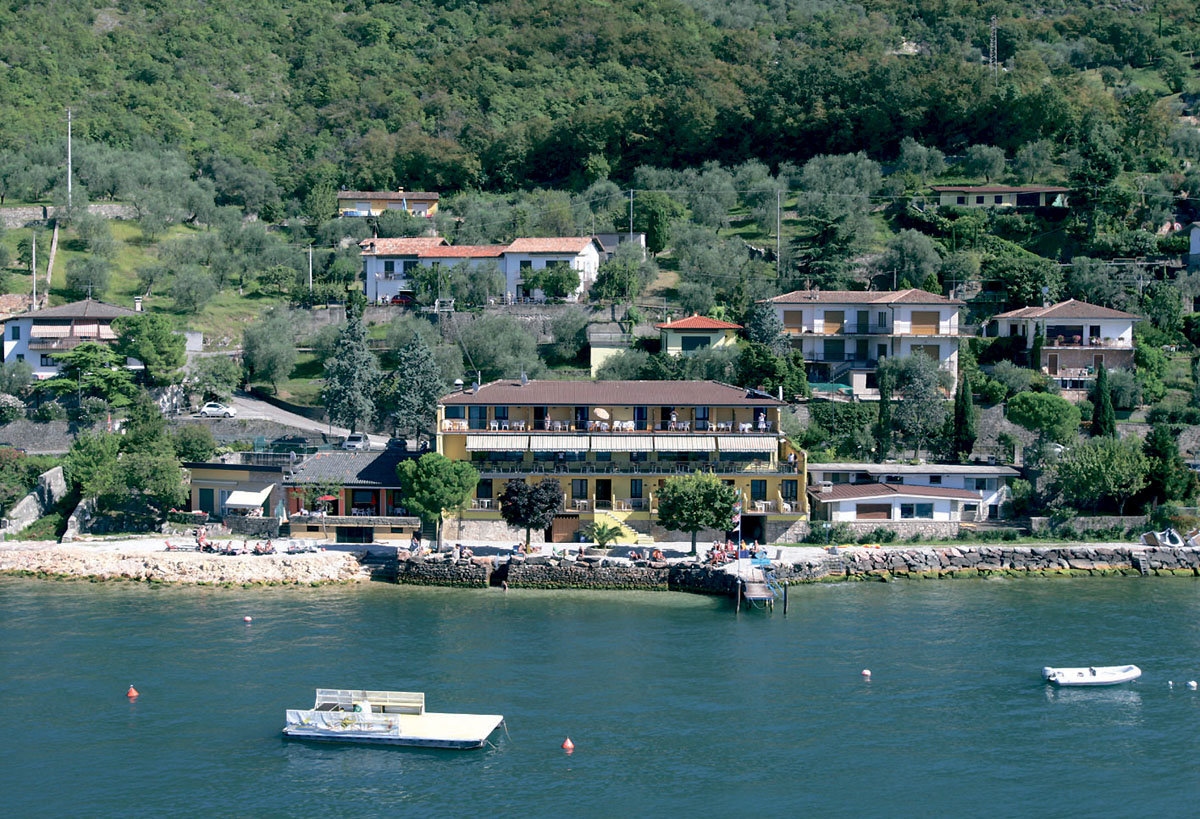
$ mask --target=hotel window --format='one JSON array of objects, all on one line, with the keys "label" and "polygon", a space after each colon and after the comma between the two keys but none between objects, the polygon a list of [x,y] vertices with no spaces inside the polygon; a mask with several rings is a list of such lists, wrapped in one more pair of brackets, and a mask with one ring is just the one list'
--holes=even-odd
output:
[{"label": "hotel window", "polygon": [[487,406],[470,406],[468,409],[468,426],[470,429],[481,430],[485,429],[487,425]]},{"label": "hotel window", "polygon": [[506,421],[509,417],[509,406],[495,406],[493,409],[493,416],[496,421]]},{"label": "hotel window", "polygon": [[588,479],[572,479],[571,483],[572,487],[572,500],[586,500],[588,497]]},{"label": "hotel window", "polygon": [[797,500],[798,494],[798,481],[793,479],[785,479],[781,481],[781,496],[785,502],[793,503]]},{"label": "hotel window", "polygon": [[647,426],[647,418],[648,414],[647,407],[643,406],[634,407],[634,425],[636,430],[646,430]]},{"label": "hotel window", "polygon": [[974,485],[974,490],[980,492],[986,492],[990,490],[989,484],[989,480],[985,478],[977,478],[973,479]]},{"label": "hotel window", "polygon": [[942,485],[942,475],[931,475],[929,478],[930,485]]},{"label": "hotel window", "polygon": [[491,499],[493,496],[493,483],[492,479],[480,479],[477,485],[476,494],[476,498],[481,499]]},{"label": "hotel window", "polygon": [[917,503],[915,504],[901,504],[901,519],[932,519],[933,515],[933,503]]},{"label": "hotel window", "polygon": [[20,326],[15,324],[11,327],[10,334],[10,340],[20,340],[21,338]]},{"label": "hotel window", "polygon": [[455,406],[447,406],[445,409],[445,417],[448,419],[461,419],[465,418],[465,408],[460,405]]},{"label": "hotel window", "polygon": [[630,497],[634,499],[641,499],[643,496],[643,483],[642,479],[630,479]]},{"label": "hotel window", "polygon": [[644,451],[633,451],[629,453],[629,459],[631,463],[639,463],[648,461],[648,453]]},{"label": "hotel window", "polygon": [[593,453],[595,461],[600,462],[610,462],[612,459],[612,452],[606,452],[598,451]]},{"label": "hotel window", "polygon": [[40,365],[44,367],[48,367],[55,366],[55,362],[52,356],[42,354],[40,357]]},{"label": "hotel window", "polygon": [[751,489],[751,501],[762,501],[766,500],[766,480],[755,479],[750,481]]},{"label": "hotel window", "polygon": [[710,407],[696,407],[694,411],[695,413],[695,429],[699,431],[709,429],[709,421]]}]

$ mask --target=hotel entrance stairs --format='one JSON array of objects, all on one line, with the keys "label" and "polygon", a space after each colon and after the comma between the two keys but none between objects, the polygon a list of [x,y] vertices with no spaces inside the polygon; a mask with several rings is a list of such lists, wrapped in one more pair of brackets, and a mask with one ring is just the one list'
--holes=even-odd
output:
[{"label": "hotel entrance stairs", "polygon": [[611,512],[607,510],[600,510],[599,513],[603,515],[621,529],[622,533],[622,539],[628,538],[634,545],[647,546],[652,546],[655,542],[650,535],[639,532],[634,529]]}]

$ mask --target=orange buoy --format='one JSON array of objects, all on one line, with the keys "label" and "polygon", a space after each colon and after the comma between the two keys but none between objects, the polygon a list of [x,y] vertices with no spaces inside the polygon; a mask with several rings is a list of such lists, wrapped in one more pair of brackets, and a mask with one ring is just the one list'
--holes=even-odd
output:
[{"label": "orange buoy", "polygon": [[128,690],[126,696],[131,699],[137,698],[139,695],[139,693],[133,685],[131,685]]},{"label": "orange buoy", "polygon": [[569,754],[574,751],[574,744],[568,736],[564,741],[561,747]]}]

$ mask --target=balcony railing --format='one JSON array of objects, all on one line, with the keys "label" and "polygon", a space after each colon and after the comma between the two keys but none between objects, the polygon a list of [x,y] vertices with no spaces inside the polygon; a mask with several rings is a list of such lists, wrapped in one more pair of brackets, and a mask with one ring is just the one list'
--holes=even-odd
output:
[{"label": "balcony railing", "polygon": [[773,464],[766,461],[754,461],[741,463],[697,462],[666,462],[616,463],[574,462],[559,463],[539,462],[528,464],[474,462],[474,466],[482,475],[638,475],[690,474],[696,470],[730,475],[749,474],[797,474],[797,469],[784,463]]},{"label": "balcony railing", "polygon": [[1078,348],[1133,349],[1133,342],[1119,339],[1092,337],[1085,340],[1080,336],[1066,337],[1060,336],[1045,339],[1045,348]]},{"label": "balcony railing", "polygon": [[532,424],[517,420],[501,421],[491,420],[485,423],[487,427],[473,426],[465,419],[443,419],[442,432],[479,433],[493,432],[552,433],[562,433],[566,432],[603,434],[614,433],[674,433],[769,434],[775,431],[774,422],[765,418],[761,421],[733,421],[687,420],[646,422],[628,421],[590,421],[582,423],[568,421],[550,420]]}]

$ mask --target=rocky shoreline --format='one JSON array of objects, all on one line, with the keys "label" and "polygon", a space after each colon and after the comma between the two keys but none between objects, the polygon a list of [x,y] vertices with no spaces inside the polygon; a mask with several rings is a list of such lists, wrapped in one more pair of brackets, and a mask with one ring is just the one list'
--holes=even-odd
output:
[{"label": "rocky shoreline", "polygon": [[[455,560],[448,554],[414,557],[403,551],[389,557],[363,552],[327,551],[313,553],[235,556],[166,551],[152,541],[131,541],[112,544],[19,544],[0,549],[0,574],[62,578],[223,585],[315,585],[379,579],[410,585],[611,590],[658,590],[720,595],[734,595],[738,578],[731,567],[716,568],[688,561],[630,561],[620,557],[490,556]],[[772,569],[781,583],[951,579],[996,577],[1144,575],[1200,576],[1200,550],[1155,548],[1118,544],[1063,544],[1042,546],[1001,546],[881,548],[851,547],[833,555],[818,549],[780,549]]]}]

